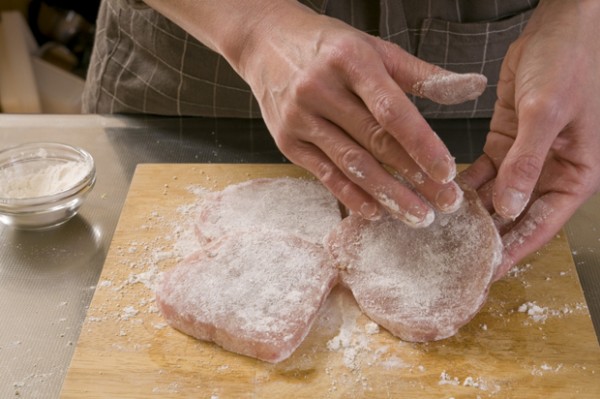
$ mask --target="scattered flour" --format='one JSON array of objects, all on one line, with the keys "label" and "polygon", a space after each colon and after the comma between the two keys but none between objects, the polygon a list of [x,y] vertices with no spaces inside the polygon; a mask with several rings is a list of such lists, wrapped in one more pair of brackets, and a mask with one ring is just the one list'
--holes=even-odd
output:
[{"label": "scattered flour", "polygon": [[[369,389],[368,381],[364,378],[363,368],[381,367],[387,370],[392,369],[404,369],[424,371],[424,366],[413,366],[392,352],[390,346],[378,344],[375,340],[374,335],[380,333],[380,326],[371,321],[364,322],[364,317],[350,292],[344,288],[337,288],[333,290],[326,304],[334,308],[341,320],[336,328],[337,334],[327,341],[326,346],[329,351],[341,353],[344,367],[350,371],[365,389]],[[397,341],[400,346],[408,345],[401,341]]]},{"label": "scattered flour", "polygon": [[440,374],[440,378],[438,382],[439,385],[452,385],[456,386],[460,385],[460,380],[456,377],[452,377],[445,371],[444,371]]},{"label": "scattered flour", "polygon": [[[150,230],[160,225],[164,232],[165,223],[169,225],[169,234],[160,238],[161,243],[133,241],[118,250],[123,259],[123,267],[131,268],[131,272],[123,282],[111,277],[99,282],[97,288],[111,290],[118,294],[138,284],[146,288],[144,297],[136,298],[137,306],[125,306],[117,313],[106,313],[89,315],[88,322],[101,322],[110,318],[122,322],[115,334],[125,340],[129,340],[127,325],[123,326],[123,322],[136,323],[141,313],[152,314],[157,313],[158,309],[154,303],[154,287],[160,275],[160,264],[165,261],[177,262],[196,250],[198,241],[194,228],[193,220],[198,211],[199,203],[195,202],[176,208],[180,217],[173,221],[168,221],[157,211],[151,212],[145,225],[139,228]],[[368,381],[362,371],[364,367],[376,366],[385,369],[405,369],[412,373],[426,373],[425,365],[411,364],[392,352],[389,347],[377,344],[375,335],[381,332],[378,324],[368,321],[365,324],[361,318],[361,313],[351,295],[341,295],[337,299],[342,318],[339,325],[326,343],[327,350],[340,353],[343,365],[353,378],[352,382],[366,391],[370,389]],[[553,309],[538,305],[534,300],[524,303],[518,307],[518,312],[526,314],[530,320],[536,323],[543,323],[550,317],[561,317],[586,308],[585,304],[566,305],[560,309]],[[438,384],[473,388],[490,395],[500,391],[500,386],[484,378],[467,375],[461,378],[452,375],[444,370],[440,375]],[[555,373],[564,369],[562,364],[552,365],[544,363],[531,369],[531,375],[540,376],[546,373]],[[332,378],[331,391],[335,391],[337,384],[342,382],[334,371],[333,366],[326,366],[324,372]],[[509,272],[509,276],[520,277],[531,269],[531,264],[516,266]],[[178,392],[180,387],[174,383],[167,386],[156,387],[154,393]],[[200,186],[189,186],[188,191],[200,197],[210,191]],[[156,330],[162,330],[168,327],[165,322],[151,322],[150,327]],[[218,372],[226,372],[230,367],[224,365],[217,368]],[[486,324],[481,324],[480,328],[484,331],[488,328]],[[212,394],[210,399],[219,399],[218,394]],[[126,350],[125,345],[114,346]],[[170,245],[162,244],[166,240]],[[66,302],[58,305],[65,306]],[[138,260],[131,261],[133,257]]]},{"label": "scattered flour", "polygon": [[121,319],[124,320],[128,320],[138,315],[139,313],[139,311],[135,308],[132,306],[128,306],[124,308],[121,314]]},{"label": "scattered flour", "polygon": [[158,329],[156,330],[161,330],[169,326],[167,325],[169,324],[162,322],[164,323],[154,323],[152,324],[153,328]]},{"label": "scattered flour", "polygon": [[531,375],[536,376],[542,376],[546,373],[550,372],[551,373],[557,373],[564,369],[564,364],[562,363],[557,364],[556,366],[552,366],[547,363],[544,363],[539,366],[534,366],[531,371]]},{"label": "scattered flour", "polygon": [[529,301],[520,305],[517,310],[520,313],[525,313],[533,323],[539,323],[544,324],[549,317],[562,317],[578,312],[587,310],[587,305],[582,303],[578,303],[573,306],[565,305],[558,309],[554,309],[547,307],[538,305],[535,301]]},{"label": "scattered flour", "polygon": [[375,334],[379,333],[380,329],[379,330],[379,325],[373,322],[368,322],[365,326],[365,330],[367,334]]},{"label": "scattered flour", "polygon": [[360,315],[360,310],[356,307],[352,306],[352,299],[345,295],[341,295],[336,298],[342,311],[342,324],[337,335],[327,342],[327,346],[328,350],[342,353],[344,365],[349,369],[354,370],[359,370],[360,366],[360,362],[359,355],[364,351],[369,350],[370,339],[366,333],[357,325],[357,320]]},{"label": "scattered flour", "polygon": [[462,380],[455,376],[454,377],[444,370],[440,375],[438,383],[440,385],[462,386],[465,387],[475,388],[479,390],[494,393],[498,393],[501,389],[500,385],[497,384],[480,377],[467,376]]},{"label": "scattered flour", "polygon": [[532,267],[531,263],[527,263],[523,265],[516,265],[508,271],[507,275],[510,277],[514,277],[514,278],[522,276],[524,274],[529,271]]}]

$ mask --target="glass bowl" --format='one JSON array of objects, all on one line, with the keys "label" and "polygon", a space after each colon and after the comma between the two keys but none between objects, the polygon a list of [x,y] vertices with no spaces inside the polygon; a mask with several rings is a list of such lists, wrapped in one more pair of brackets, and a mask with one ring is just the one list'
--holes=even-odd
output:
[{"label": "glass bowl", "polygon": [[92,189],[96,181],[95,165],[92,156],[83,149],[60,143],[43,142],[23,144],[0,151],[0,222],[18,229],[33,230],[50,228],[64,223],[76,215],[87,195]]}]

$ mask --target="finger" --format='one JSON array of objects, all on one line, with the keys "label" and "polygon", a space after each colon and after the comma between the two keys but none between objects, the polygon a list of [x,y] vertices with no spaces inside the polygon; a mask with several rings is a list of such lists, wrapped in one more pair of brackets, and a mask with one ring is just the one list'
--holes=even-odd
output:
[{"label": "finger", "polygon": [[493,199],[493,191],[495,180],[493,179],[486,183],[481,186],[477,191],[477,193],[482,203],[485,208],[490,214],[494,214]]},{"label": "finger", "polygon": [[475,73],[466,73],[460,74],[442,70],[442,71],[431,75],[422,80],[417,80],[412,87],[411,93],[428,99],[439,104],[450,105],[461,103],[478,98],[483,92],[487,85],[487,78],[483,75]]},{"label": "finger", "polygon": [[495,209],[502,217],[514,219],[520,215],[528,203],[532,192],[538,180],[549,150],[559,132],[564,128],[564,124],[557,124],[553,117],[545,115],[544,111],[534,107],[525,107],[520,114],[517,136],[512,146],[508,151],[498,170],[493,200]]},{"label": "finger", "polygon": [[[388,134],[382,131],[380,135],[373,136],[368,144],[365,144],[367,149],[371,152],[375,154],[380,161],[394,169],[401,178],[406,181],[438,210],[444,213],[451,213],[456,211],[462,203],[464,195],[462,190],[455,181],[444,184],[437,183],[427,176],[422,170],[410,157],[398,143]],[[380,151],[372,148],[382,147]]]},{"label": "finger", "polygon": [[494,279],[501,279],[517,262],[521,261],[524,257],[538,249],[552,239],[575,211],[581,202],[571,196],[554,192],[541,197],[533,202],[521,219],[506,233],[502,237],[504,247],[503,260],[496,271]]},{"label": "finger", "polygon": [[331,193],[353,212],[360,215],[365,219],[376,220],[380,218],[382,214],[382,210],[377,202],[367,193],[349,179],[345,175],[319,148],[310,143],[301,142],[296,145],[296,152],[286,156],[294,163],[303,167],[310,172],[328,188]]},{"label": "finger", "polygon": [[479,197],[484,207],[490,214],[494,214],[493,203],[492,201],[493,185],[495,181],[496,171],[496,167],[489,157],[485,154],[483,154],[468,167],[459,174],[458,178],[464,184],[476,190]]},{"label": "finger", "polygon": [[430,100],[440,104],[451,105],[473,100],[481,95],[487,86],[487,79],[484,75],[476,73],[455,73],[424,61],[403,50],[399,54],[397,45],[384,41],[382,55],[391,75],[404,91]]},{"label": "finger", "polygon": [[[373,158],[371,154],[351,139],[335,125],[323,120],[319,125],[317,129],[320,133],[318,142],[314,143],[337,167],[344,175],[356,185],[360,187],[375,199],[393,216],[414,227],[426,227],[434,221],[434,212],[422,199],[409,188],[401,184],[383,168],[381,164]],[[346,205],[354,211],[359,211],[350,204],[345,202],[344,198],[338,197]]]},{"label": "finger", "polygon": [[426,175],[393,137],[383,130],[360,101],[348,93],[333,93],[339,101],[331,101],[332,106],[323,110],[324,116],[350,134],[359,144],[373,155],[377,160],[390,167],[398,173],[406,180],[438,210],[445,213],[451,213],[459,208],[463,198],[463,193],[459,186],[454,181],[444,184],[437,183]]},{"label": "finger", "polygon": [[[422,170],[435,181],[442,184],[452,181],[456,175],[456,165],[447,148],[426,122],[398,84],[390,75],[384,64],[380,62],[376,62],[365,55],[365,59],[360,60],[359,64],[368,65],[368,68],[348,68],[347,84],[351,91],[360,98],[379,125],[395,138]],[[397,54],[408,54],[398,49]],[[397,56],[398,62],[402,61],[401,56]]]},{"label": "finger", "polygon": [[459,174],[460,179],[471,188],[478,190],[495,177],[497,173],[497,170],[494,164],[485,153],[478,158],[468,167]]},{"label": "finger", "polygon": [[[458,210],[464,199],[464,193],[458,184],[454,181],[444,184],[438,183],[429,178],[398,144],[393,141],[396,145],[389,145],[389,152],[382,153],[380,156],[381,161],[395,170],[402,178],[406,180],[431,204],[438,210],[443,213],[452,213]],[[391,136],[385,134],[383,141],[388,141],[392,141]],[[384,139],[389,137],[389,140]],[[390,156],[393,154],[397,156]]]}]

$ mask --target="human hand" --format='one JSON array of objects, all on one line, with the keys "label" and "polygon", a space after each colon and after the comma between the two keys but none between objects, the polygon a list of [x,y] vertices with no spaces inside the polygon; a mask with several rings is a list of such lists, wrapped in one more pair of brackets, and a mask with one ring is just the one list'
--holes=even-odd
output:
[{"label": "human hand", "polygon": [[[428,98],[443,104],[453,104],[476,98],[485,90],[486,78],[478,74],[455,74],[419,60],[392,44],[359,31],[340,21],[318,14],[294,0],[222,0],[215,2],[188,0],[143,0],[204,44],[222,55],[250,86],[260,105],[263,117],[278,146],[291,161],[307,169],[323,182],[350,210],[367,218],[377,218],[385,208],[393,215],[413,226],[425,226],[433,222],[434,214],[429,202],[442,212],[451,212],[459,207],[463,193],[454,181],[457,166],[446,148],[404,93],[410,93]],[[394,169],[418,190],[426,202],[391,174],[386,167]]]},{"label": "human hand", "polygon": [[[452,212],[460,205],[463,193],[453,180],[456,172],[454,161],[447,149],[404,93],[413,93],[447,105],[476,98],[485,89],[486,78],[477,74],[454,74],[419,60],[395,45],[359,31],[337,20],[315,13],[292,1],[287,8],[272,9],[254,29],[234,67],[250,85],[259,102],[264,119],[279,148],[293,162],[312,172],[350,210],[367,218],[378,218],[383,208],[413,227],[428,226],[435,216],[428,202],[443,212]],[[383,165],[392,168],[415,187],[428,201],[424,200],[399,181]]]},{"label": "human hand", "polygon": [[501,69],[497,101],[483,155],[460,176],[470,185],[478,189],[480,195],[497,220],[504,241],[504,258],[496,273],[496,279],[501,278],[517,262],[543,245],[553,237],[581,204],[600,188],[600,49],[600,27],[597,22],[600,15],[600,1],[563,2],[559,0],[541,1],[520,38],[511,45]]}]

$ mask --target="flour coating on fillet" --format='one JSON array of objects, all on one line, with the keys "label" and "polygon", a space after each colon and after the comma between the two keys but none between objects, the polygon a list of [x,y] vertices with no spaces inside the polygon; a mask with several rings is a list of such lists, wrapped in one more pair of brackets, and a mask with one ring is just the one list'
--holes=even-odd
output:
[{"label": "flour coating on fillet", "polygon": [[251,229],[222,237],[191,256],[181,264],[165,273],[157,290],[157,302],[164,317],[174,328],[199,339],[214,342],[230,351],[271,362],[279,362],[290,356],[307,335],[321,305],[336,282],[337,270],[331,266],[327,254],[323,248],[293,235],[280,232]]},{"label": "flour coating on fillet", "polygon": [[427,228],[414,229],[388,216],[376,221],[369,221],[353,215],[343,220],[332,232],[327,240],[327,246],[341,268],[341,281],[350,288],[364,313],[399,338],[410,341],[427,341],[443,339],[453,335],[476,314],[485,301],[494,272],[501,259],[502,243],[490,216],[480,203],[476,193],[465,188],[465,199],[459,210],[451,214],[438,213],[434,222]]},{"label": "flour coating on fillet", "polygon": [[228,186],[222,191],[210,193],[204,196],[196,231],[201,239],[209,241],[237,229],[260,227],[291,232],[307,240],[320,245],[332,226],[338,223],[341,219],[338,201],[319,181],[293,178],[260,178]]}]

